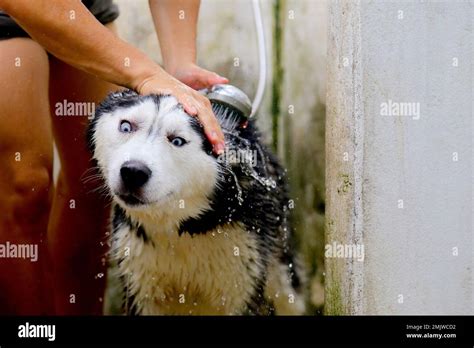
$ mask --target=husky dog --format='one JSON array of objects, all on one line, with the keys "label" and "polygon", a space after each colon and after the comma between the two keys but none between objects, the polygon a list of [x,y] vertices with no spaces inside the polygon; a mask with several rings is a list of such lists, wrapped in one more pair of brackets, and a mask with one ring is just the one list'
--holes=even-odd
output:
[{"label": "husky dog", "polygon": [[215,156],[198,120],[187,115],[174,97],[166,95],[139,96],[133,91],[127,90],[109,95],[97,109],[88,131],[89,144],[108,192],[113,197],[112,219],[112,257],[116,259],[125,294],[125,310],[127,314],[150,315],[170,314],[174,315],[303,314],[305,309],[302,291],[303,283],[294,254],[289,217],[290,202],[288,196],[285,172],[276,159],[259,141],[260,136],[252,120],[242,127],[236,113],[220,105],[212,105],[226,137],[226,152],[219,156]]}]

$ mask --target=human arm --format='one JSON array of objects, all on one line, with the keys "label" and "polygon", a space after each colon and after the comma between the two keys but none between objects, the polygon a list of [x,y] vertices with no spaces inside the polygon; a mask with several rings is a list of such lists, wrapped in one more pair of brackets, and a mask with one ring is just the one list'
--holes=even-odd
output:
[{"label": "human arm", "polygon": [[136,48],[117,37],[100,23],[79,0],[64,0],[60,1],[40,0],[0,0],[0,8],[10,15],[29,35],[49,52],[60,59],[75,67],[97,76],[102,79],[134,90],[143,95],[154,93],[168,93],[175,96],[189,114],[197,116],[203,124],[207,136],[218,153],[223,151],[224,137],[210,106],[208,99],[168,74],[145,54]]},{"label": "human arm", "polygon": [[228,79],[224,78],[213,72],[203,69],[196,64],[196,43],[197,21],[200,4],[200,0],[149,0],[149,4],[160,45],[163,58],[163,63],[165,70],[182,82],[195,89],[200,89],[209,87],[216,84],[220,84],[229,83]]}]

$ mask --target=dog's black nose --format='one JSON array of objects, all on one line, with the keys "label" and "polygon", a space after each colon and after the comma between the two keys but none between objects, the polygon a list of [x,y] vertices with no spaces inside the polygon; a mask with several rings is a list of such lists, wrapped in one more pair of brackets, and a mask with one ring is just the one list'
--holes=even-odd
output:
[{"label": "dog's black nose", "polygon": [[143,186],[149,179],[152,173],[151,171],[145,164],[138,161],[126,161],[122,166],[120,170],[120,174],[124,185],[127,189],[132,190],[137,189]]}]

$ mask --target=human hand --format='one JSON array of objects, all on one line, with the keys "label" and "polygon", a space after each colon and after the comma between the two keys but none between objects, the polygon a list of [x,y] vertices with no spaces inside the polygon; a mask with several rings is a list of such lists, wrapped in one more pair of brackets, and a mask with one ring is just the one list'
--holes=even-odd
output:
[{"label": "human hand", "polygon": [[225,146],[224,136],[220,126],[212,110],[210,100],[192,88],[165,73],[160,71],[138,84],[137,91],[140,95],[157,94],[168,94],[172,95],[183,105],[185,112],[192,116],[196,116],[203,125],[205,134],[213,146],[214,152],[218,155],[223,154]]},{"label": "human hand", "polygon": [[230,81],[228,79],[208,70],[204,69],[193,63],[188,63],[190,64],[181,65],[178,67],[169,69],[170,74],[180,81],[193,89],[198,90],[211,87],[217,84],[226,84]]}]

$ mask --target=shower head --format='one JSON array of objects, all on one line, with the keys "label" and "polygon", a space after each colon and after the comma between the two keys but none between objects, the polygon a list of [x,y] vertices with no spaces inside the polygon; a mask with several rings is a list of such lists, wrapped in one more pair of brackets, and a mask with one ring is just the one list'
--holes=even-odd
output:
[{"label": "shower head", "polygon": [[205,92],[206,97],[212,102],[236,109],[240,112],[244,119],[245,122],[250,117],[252,109],[252,105],[249,98],[243,91],[236,87],[231,85],[225,84],[219,84],[215,85]]}]

